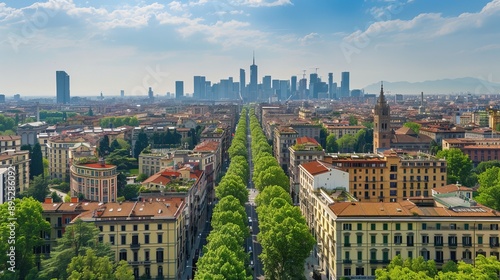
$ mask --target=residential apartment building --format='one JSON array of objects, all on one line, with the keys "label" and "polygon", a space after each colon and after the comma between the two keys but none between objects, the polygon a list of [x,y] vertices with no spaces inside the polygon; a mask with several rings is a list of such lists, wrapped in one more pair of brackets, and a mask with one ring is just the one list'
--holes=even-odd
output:
[{"label": "residential apartment building", "polygon": [[352,125],[354,126],[348,125],[327,125],[326,128],[329,133],[334,134],[336,139],[340,139],[342,136],[347,135],[355,135],[361,130],[366,128],[365,126],[357,125]]},{"label": "residential apartment building", "polygon": [[290,156],[289,170],[290,184],[290,191],[292,199],[295,205],[299,203],[298,195],[299,191],[299,165],[309,162],[319,160],[323,160],[325,153],[324,149],[321,146],[315,139],[308,137],[304,136],[296,139],[296,144],[288,148]]},{"label": "residential apartment building", "polygon": [[447,181],[447,165],[445,159],[438,159],[427,154],[417,153],[408,154],[398,153],[393,150],[388,150],[383,154],[332,154],[325,156],[324,160],[329,163],[349,173],[349,189],[353,196],[360,201],[383,202],[392,202],[401,201],[410,197],[431,197],[431,189],[445,185]]},{"label": "residential apartment building", "polygon": [[58,237],[62,236],[65,227],[74,223],[78,219],[95,224],[100,230],[99,241],[105,243],[109,243],[117,261],[124,260],[131,265],[135,278],[146,277],[150,279],[179,279],[186,268],[187,255],[185,245],[186,236],[185,225],[186,204],[181,198],[173,197],[163,197],[135,202],[111,203],[74,202],[68,203],[52,203],[48,201],[42,205],[44,210],[43,215],[51,224],[52,228],[49,244],[54,244]]},{"label": "residential apartment building", "polygon": [[98,137],[84,137],[82,137],[86,135],[72,137],[67,135],[58,135],[50,138],[47,143],[48,151],[47,157],[49,162],[49,173],[52,178],[56,178],[64,180],[69,180],[70,174],[71,161],[70,156],[70,148],[75,147],[81,146],[82,143],[89,147],[95,147],[96,142],[98,141]]},{"label": "residential apartment building", "polygon": [[145,174],[151,176],[156,173],[157,173],[166,168],[173,165],[173,157],[175,150],[170,152],[157,152],[145,153],[143,152],[139,155],[138,160],[139,165],[138,170],[139,168],[139,173]]},{"label": "residential apartment building", "polygon": [[290,127],[275,127],[273,146],[273,153],[275,157],[279,164],[285,172],[286,174],[290,174],[288,169],[290,162],[289,147],[295,144],[295,142],[299,135],[297,131]]},{"label": "residential apartment building", "polygon": [[74,160],[70,169],[70,188],[72,196],[83,196],[84,199],[92,201],[96,201],[105,203],[110,202],[115,202],[117,198],[118,185],[117,178],[118,174],[117,170],[117,166],[109,164],[105,164],[104,161],[82,163]]},{"label": "residential apartment building", "polygon": [[0,135],[0,153],[4,152],[8,150],[12,150],[19,151],[21,147],[21,137],[12,135],[13,136],[4,136]]},{"label": "residential apartment building", "polygon": [[29,165],[30,160],[29,155],[29,151],[25,150],[21,151],[11,150],[6,150],[0,154],[0,168],[6,168],[13,167],[15,170],[15,178],[16,194],[19,194],[23,191],[28,190],[30,182],[29,175],[30,170]]},{"label": "residential apartment building", "polygon": [[496,160],[500,160],[500,138],[485,138],[483,139],[443,139],[442,144],[443,150],[447,150],[453,148],[459,149],[470,158],[475,166],[484,161]]},{"label": "residential apartment building", "polygon": [[[499,258],[499,246],[498,227],[500,223],[500,213],[481,205],[456,193],[436,194],[434,198],[413,198],[399,202],[357,202],[339,199],[335,200],[325,191],[310,192],[311,185],[315,184],[314,178],[306,176],[307,180],[301,181],[301,193],[305,189],[303,199],[301,196],[301,210],[318,242],[316,252],[320,266],[326,273],[327,279],[339,279],[346,277],[353,279],[375,279],[375,269],[386,267],[395,256],[400,255],[404,258],[414,258],[421,256],[426,260],[434,260],[439,268],[449,260],[473,263],[475,257],[480,254]],[[305,169],[312,169],[306,165]],[[308,205],[310,210],[303,206]]]},{"label": "residential apartment building", "polygon": [[443,139],[461,138],[465,138],[465,130],[460,127],[454,127],[450,125],[442,124],[440,125],[432,125],[420,128],[419,134],[429,136],[433,140],[439,145],[441,145]]}]

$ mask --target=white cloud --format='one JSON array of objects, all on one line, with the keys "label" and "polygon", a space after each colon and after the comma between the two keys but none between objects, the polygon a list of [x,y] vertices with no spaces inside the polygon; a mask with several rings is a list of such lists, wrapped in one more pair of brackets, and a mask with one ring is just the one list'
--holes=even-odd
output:
[{"label": "white cloud", "polygon": [[301,45],[305,45],[313,43],[312,42],[320,37],[318,33],[313,33],[315,32],[305,35],[304,37],[298,38],[298,42],[299,41]]},{"label": "white cloud", "polygon": [[277,0],[273,1],[265,0],[229,0],[229,4],[239,6],[260,7],[272,7],[276,6],[293,5],[293,3],[289,0]]}]

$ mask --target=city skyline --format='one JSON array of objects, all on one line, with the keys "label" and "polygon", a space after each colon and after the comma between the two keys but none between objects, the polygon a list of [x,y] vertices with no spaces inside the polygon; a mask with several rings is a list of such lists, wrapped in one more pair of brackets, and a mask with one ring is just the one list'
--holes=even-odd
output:
[{"label": "city skyline", "polygon": [[0,55],[2,59],[0,93],[10,96],[19,93],[23,96],[55,96],[56,88],[53,77],[55,71],[62,69],[71,74],[71,96],[119,95],[123,89],[125,96],[147,96],[149,87],[158,95],[175,92],[175,81],[184,81],[184,93],[193,94],[193,76],[202,76],[213,83],[232,77],[234,81],[240,81],[240,69],[244,69],[247,83],[251,82],[251,70],[253,51],[258,69],[258,83],[262,83],[264,75],[273,79],[288,80],[293,76],[301,78],[304,70],[308,79],[310,74],[317,72],[322,81],[328,81],[328,73],[333,73],[333,82],[340,84],[341,72],[350,72],[350,89],[362,88],[380,80],[413,82],[449,78],[472,77],[493,82],[500,81],[498,66],[492,63],[499,56],[500,40],[495,36],[500,13],[500,0],[486,1],[441,1],[437,3],[421,0],[389,1],[335,1],[319,0],[314,2],[285,0],[172,1],[162,4],[151,1],[109,1],[102,3],[91,1],[52,0],[45,2],[25,1],[0,3]]}]

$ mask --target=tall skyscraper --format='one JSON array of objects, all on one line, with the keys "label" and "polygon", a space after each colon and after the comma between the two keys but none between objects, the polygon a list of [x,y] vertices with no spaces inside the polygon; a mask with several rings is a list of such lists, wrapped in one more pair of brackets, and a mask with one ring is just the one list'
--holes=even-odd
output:
[{"label": "tall skyscraper", "polygon": [[194,76],[193,98],[200,99],[205,99],[206,97],[206,88],[205,84],[206,80],[205,76]]},{"label": "tall skyscraper", "polygon": [[240,88],[239,91],[240,97],[244,99],[244,100],[248,100],[248,97],[246,93],[246,74],[244,69],[240,69],[240,80],[239,84]]},{"label": "tall skyscraper", "polygon": [[329,98],[331,99],[335,99],[336,97],[335,93],[336,89],[333,88],[333,73],[328,73],[328,88]]},{"label": "tall skyscraper", "polygon": [[250,75],[249,94],[249,100],[257,100],[258,90],[258,68],[256,64],[255,63],[255,54],[253,54],[253,63],[250,67]]},{"label": "tall skyscraper", "polygon": [[152,100],[154,99],[154,95],[153,91],[151,87],[149,87],[148,93],[148,97],[151,101]]},{"label": "tall skyscraper", "polygon": [[292,76],[291,78],[290,93],[292,96],[291,100],[292,99],[297,99],[297,76]]},{"label": "tall skyscraper", "polygon": [[349,97],[350,93],[350,83],[349,78],[350,80],[349,74],[350,76],[349,72],[342,72],[341,75],[341,97],[344,98]]},{"label": "tall skyscraper", "polygon": [[184,96],[184,90],[183,81],[176,81],[175,84],[175,93],[176,99],[182,99]]},{"label": "tall skyscraper", "polygon": [[70,79],[68,74],[64,71],[56,71],[56,95],[57,103],[60,104],[69,104],[70,102]]},{"label": "tall skyscraper", "polygon": [[123,98],[124,96],[124,90],[121,90],[120,93],[120,97]]}]

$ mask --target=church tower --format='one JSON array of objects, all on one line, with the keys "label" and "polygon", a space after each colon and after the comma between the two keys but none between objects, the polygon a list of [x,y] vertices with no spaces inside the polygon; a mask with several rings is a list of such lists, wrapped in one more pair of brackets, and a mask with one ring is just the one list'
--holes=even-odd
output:
[{"label": "church tower", "polygon": [[381,88],[380,95],[375,106],[374,119],[374,138],[373,143],[374,153],[388,149],[390,149],[391,140],[392,136],[392,131],[390,127],[390,106],[388,105],[384,95],[383,84],[381,84]]}]

